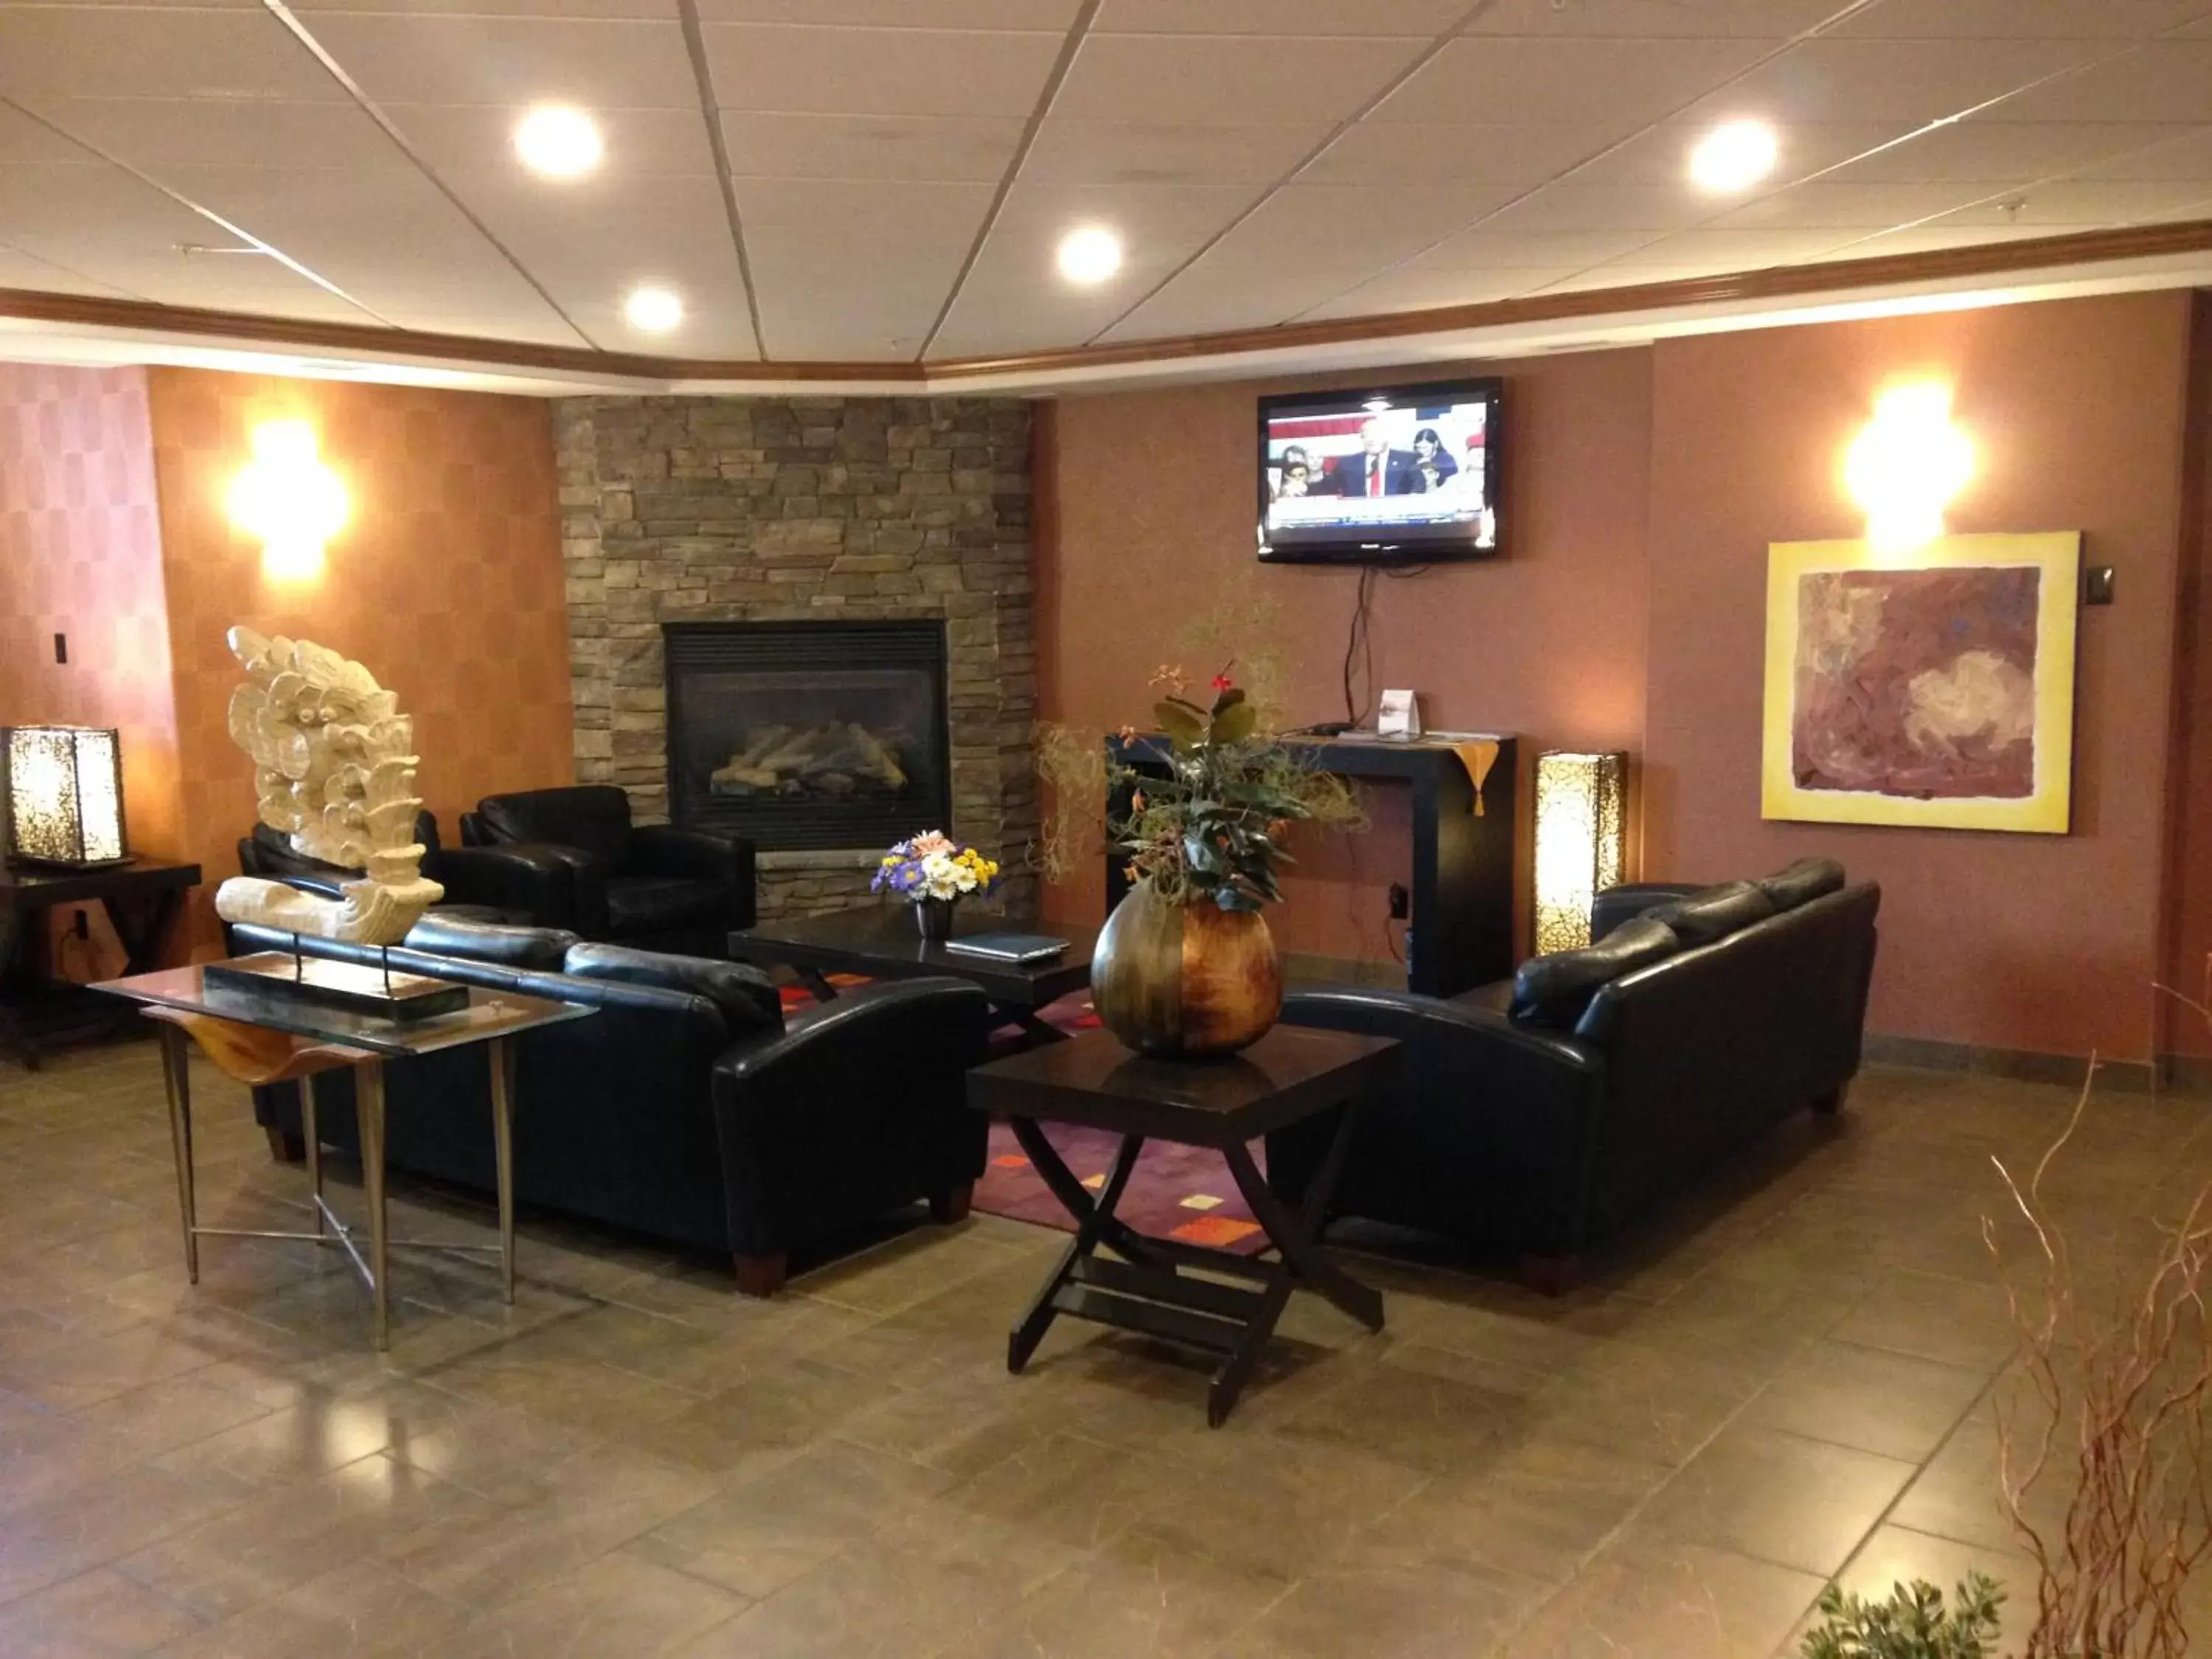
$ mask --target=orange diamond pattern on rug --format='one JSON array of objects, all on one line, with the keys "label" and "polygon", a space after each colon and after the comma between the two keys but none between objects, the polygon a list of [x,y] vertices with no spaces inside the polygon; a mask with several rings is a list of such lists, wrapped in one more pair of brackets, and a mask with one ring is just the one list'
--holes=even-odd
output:
[{"label": "orange diamond pattern on rug", "polygon": [[1207,1215],[1186,1223],[1173,1229],[1169,1237],[1190,1243],[1224,1249],[1247,1240],[1261,1231],[1256,1223],[1219,1215]]}]

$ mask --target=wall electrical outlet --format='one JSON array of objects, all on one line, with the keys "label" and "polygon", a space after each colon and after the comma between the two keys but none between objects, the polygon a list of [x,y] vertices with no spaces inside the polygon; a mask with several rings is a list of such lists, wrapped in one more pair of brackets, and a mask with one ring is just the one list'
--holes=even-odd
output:
[{"label": "wall electrical outlet", "polygon": [[1388,889],[1389,919],[1401,921],[1407,919],[1409,915],[1409,895],[1405,884],[1393,882]]}]

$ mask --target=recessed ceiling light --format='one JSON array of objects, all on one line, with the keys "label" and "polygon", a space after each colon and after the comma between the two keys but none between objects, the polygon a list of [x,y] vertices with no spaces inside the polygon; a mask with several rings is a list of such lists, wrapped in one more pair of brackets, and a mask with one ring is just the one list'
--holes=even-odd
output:
[{"label": "recessed ceiling light", "polygon": [[1094,285],[1111,277],[1121,266],[1122,253],[1121,240],[1114,232],[1100,227],[1084,227],[1069,232],[1058,245],[1057,263],[1061,275],[1068,281],[1083,285]]},{"label": "recessed ceiling light", "polygon": [[1778,143],[1774,130],[1765,122],[1741,118],[1717,127],[1698,142],[1690,154],[1690,171],[1692,180],[1702,189],[1712,193],[1731,193],[1743,190],[1764,179],[1772,169],[1778,155]]},{"label": "recessed ceiling light", "polygon": [[632,291],[625,302],[624,313],[631,326],[647,332],[665,332],[676,327],[684,319],[684,307],[680,298],[669,289],[645,285]]},{"label": "recessed ceiling light", "polygon": [[584,112],[566,106],[541,105],[530,111],[514,130],[514,148],[526,165],[544,176],[568,179],[589,171],[599,162],[605,149],[598,126]]}]

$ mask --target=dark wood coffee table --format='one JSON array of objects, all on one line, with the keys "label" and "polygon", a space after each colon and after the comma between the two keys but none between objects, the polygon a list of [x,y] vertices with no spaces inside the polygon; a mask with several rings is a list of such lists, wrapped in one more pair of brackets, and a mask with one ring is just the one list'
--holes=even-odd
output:
[{"label": "dark wood coffee table", "polygon": [[[1224,1355],[1208,1388],[1207,1421],[1218,1427],[1235,1405],[1294,1289],[1310,1288],[1374,1331],[1384,1326],[1382,1297],[1329,1261],[1317,1239],[1364,1097],[1399,1062],[1395,1040],[1279,1025],[1238,1056],[1194,1065],[1144,1058],[1100,1030],[986,1065],[968,1074],[969,1104],[1009,1121],[1032,1164],[1078,1224],[1077,1235],[1009,1337],[1008,1369],[1018,1374],[1060,1313]],[[1146,1139],[1154,1138],[1221,1151],[1243,1196],[1279,1254],[1272,1262],[1133,1231],[1114,1214]],[[1343,1115],[1328,1155],[1296,1213],[1268,1187],[1248,1149],[1251,1139],[1340,1104]],[[1108,1130],[1122,1138],[1114,1164],[1095,1198],[1067,1167],[1040,1127],[1047,1121]],[[1098,1257],[1102,1244],[1121,1260]],[[1219,1283],[1226,1276],[1256,1287]]]},{"label": "dark wood coffee table", "polygon": [[108,999],[86,996],[82,987],[46,982],[41,971],[15,961],[21,943],[39,931],[44,912],[59,905],[100,903],[125,951],[126,975],[154,969],[187,892],[201,882],[201,868],[197,864],[141,857],[125,864],[83,870],[28,866],[0,866],[0,1048],[12,1050],[27,1069],[38,1070],[40,1056],[37,1036],[66,1036],[114,1026],[118,1006]]},{"label": "dark wood coffee table", "polygon": [[826,975],[848,972],[876,979],[958,976],[982,988],[999,1013],[1038,1042],[1055,1042],[1066,1036],[1037,1017],[1038,1009],[1087,986],[1097,928],[1054,922],[1032,922],[980,913],[956,917],[954,936],[1009,931],[1032,932],[1068,940],[1067,949],[1058,957],[1024,965],[966,955],[922,941],[909,908],[902,902],[768,923],[731,934],[727,945],[732,958],[760,966],[788,965],[819,999],[831,1001],[839,993]]}]

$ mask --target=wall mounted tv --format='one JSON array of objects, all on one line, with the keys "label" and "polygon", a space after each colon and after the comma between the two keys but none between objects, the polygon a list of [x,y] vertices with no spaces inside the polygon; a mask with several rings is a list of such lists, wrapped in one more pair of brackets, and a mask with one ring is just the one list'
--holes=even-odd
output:
[{"label": "wall mounted tv", "polygon": [[1413,563],[1496,556],[1500,546],[1501,380],[1484,380],[1271,397],[1259,402],[1260,557],[1275,562]]}]

